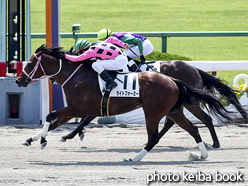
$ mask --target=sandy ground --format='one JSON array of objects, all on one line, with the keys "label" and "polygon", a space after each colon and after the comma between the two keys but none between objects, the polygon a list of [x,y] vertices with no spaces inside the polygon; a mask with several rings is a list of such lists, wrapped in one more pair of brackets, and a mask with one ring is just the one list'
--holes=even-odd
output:
[{"label": "sandy ground", "polygon": [[[147,138],[145,124],[123,124],[101,125],[92,122],[86,130],[84,140],[80,141],[78,135],[72,140],[63,143],[57,140],[72,130],[76,126],[67,124],[60,127],[56,130],[49,133],[47,137],[48,143],[47,147],[41,151],[39,141],[33,142],[30,147],[22,146],[21,142],[37,133],[41,129],[41,125],[27,126],[0,126],[0,185],[50,185],[54,186],[85,185],[147,185],[148,181],[152,185],[248,185],[248,125],[244,124],[216,127],[216,131],[219,137],[221,145],[220,149],[207,148],[209,155],[208,159],[204,161],[193,161],[189,158],[190,152],[200,154],[196,144],[191,136],[176,125],[164,136],[154,149],[143,158],[141,162],[124,162],[123,158],[134,158],[145,145]],[[203,140],[210,146],[212,142],[210,135],[206,127],[198,125]]]}]

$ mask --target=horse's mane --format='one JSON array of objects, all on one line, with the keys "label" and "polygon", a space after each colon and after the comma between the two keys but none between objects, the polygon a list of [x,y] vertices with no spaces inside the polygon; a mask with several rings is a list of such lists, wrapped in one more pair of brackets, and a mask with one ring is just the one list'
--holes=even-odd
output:
[{"label": "horse's mane", "polygon": [[[64,52],[63,47],[57,47],[49,48],[48,45],[43,44],[37,49],[36,49],[35,53],[37,53],[41,51],[44,53],[54,57],[57,58],[58,54],[65,54],[65,50]],[[96,61],[95,59],[87,59],[83,61],[81,62],[83,62],[83,66],[88,67],[92,68],[91,67],[92,63]]]},{"label": "horse's mane", "polygon": [[60,53],[64,54],[63,47],[57,47],[49,48],[48,45],[43,44],[37,49],[36,49],[35,53],[37,53],[41,51],[44,53],[54,57],[57,57],[59,53],[60,55]]}]

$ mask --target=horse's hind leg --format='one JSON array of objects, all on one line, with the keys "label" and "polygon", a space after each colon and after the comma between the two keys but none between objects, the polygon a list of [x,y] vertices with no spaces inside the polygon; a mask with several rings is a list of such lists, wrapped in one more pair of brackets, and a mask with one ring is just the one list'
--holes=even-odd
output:
[{"label": "horse's hind leg", "polygon": [[174,125],[174,121],[173,121],[167,117],[166,116],[166,120],[163,127],[160,132],[152,137],[151,136],[151,140],[149,140],[145,148],[148,152],[156,145],[164,134]]},{"label": "horse's hind leg", "polygon": [[140,161],[154,146],[158,143],[161,138],[174,124],[174,122],[168,118],[167,118],[163,128],[162,128],[160,132],[158,132],[158,126],[160,119],[154,120],[156,119],[147,119],[149,117],[146,117],[146,126],[148,135],[148,142],[144,149],[142,149],[138,155],[130,161]]},{"label": "horse's hind leg", "polygon": [[205,159],[209,156],[208,155],[207,151],[198,131],[198,128],[186,118],[181,110],[179,111],[181,112],[169,113],[167,116],[169,117],[175,122],[182,128],[188,132],[195,140],[198,146],[198,147],[201,152],[201,156],[204,160]]},{"label": "horse's hind leg", "polygon": [[213,143],[212,147],[215,148],[219,148],[220,146],[220,144],[216,133],[214,127],[212,120],[212,118],[202,110],[199,104],[195,105],[189,106],[185,106],[192,114],[205,124],[208,128],[210,132],[213,142]]},{"label": "horse's hind leg", "polygon": [[153,147],[158,143],[160,138],[159,139],[158,132],[158,125],[160,120],[149,119],[148,120],[146,115],[146,117],[146,126],[148,137],[148,142],[146,146],[140,152],[135,158],[131,159],[128,160],[131,161],[140,161],[152,148]]},{"label": "horse's hind leg", "polygon": [[95,116],[93,116],[85,115],[81,120],[79,124],[76,129],[73,130],[73,131],[66,135],[61,137],[60,141],[63,142],[64,142],[68,139],[70,139],[74,138],[77,133],[81,132],[80,136],[79,134],[81,140],[83,139],[83,135],[84,135],[82,131],[83,128],[87,125],[95,118],[97,117]]}]

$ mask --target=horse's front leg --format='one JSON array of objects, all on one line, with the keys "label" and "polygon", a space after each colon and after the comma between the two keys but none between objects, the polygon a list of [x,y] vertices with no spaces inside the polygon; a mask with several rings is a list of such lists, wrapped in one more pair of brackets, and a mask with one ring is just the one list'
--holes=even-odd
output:
[{"label": "horse's front leg", "polygon": [[95,118],[97,117],[95,116],[93,116],[85,115],[81,120],[79,124],[76,129],[73,130],[73,131],[66,135],[61,137],[60,141],[63,142],[64,142],[68,139],[70,139],[74,138],[77,133],[80,133],[80,135],[79,135],[81,140],[81,142],[84,136],[83,132],[82,131],[83,128],[87,125]]},{"label": "horse's front leg", "polygon": [[46,137],[48,133],[48,131],[54,130],[54,129],[70,120],[73,117],[69,118],[61,118],[57,117],[50,122],[46,121],[43,127],[41,134],[41,138],[40,142],[41,146],[41,149],[45,148],[47,144]]},{"label": "horse's front leg", "polygon": [[[31,145],[31,141],[35,141],[41,138],[41,148],[43,149],[46,145],[47,143],[45,139],[47,135],[48,131],[52,130],[63,124],[67,121],[74,117],[78,117],[78,115],[75,116],[76,111],[75,111],[74,107],[70,106],[68,106],[55,111],[53,111],[47,115],[45,124],[44,125],[42,131],[41,131],[35,135],[24,142],[22,144],[27,146]],[[53,125],[50,125],[51,124]]]},{"label": "horse's front leg", "polygon": [[[29,146],[30,146],[33,141],[35,141],[39,140],[42,136],[46,136],[46,133],[51,130],[54,130],[50,128],[50,126],[50,122],[46,122],[46,124],[45,122],[46,126],[44,124],[45,130],[42,129],[42,130],[38,132],[38,133],[24,141],[23,143],[22,141],[22,145]],[[66,118],[61,118],[63,119],[58,120],[53,124],[55,125],[51,125],[52,126],[56,128],[56,127],[60,125],[57,124],[61,124],[62,122],[62,124],[68,121],[70,119]],[[46,130],[48,129],[46,129],[49,124],[49,127],[47,132]],[[42,141],[44,142],[44,138]]]}]

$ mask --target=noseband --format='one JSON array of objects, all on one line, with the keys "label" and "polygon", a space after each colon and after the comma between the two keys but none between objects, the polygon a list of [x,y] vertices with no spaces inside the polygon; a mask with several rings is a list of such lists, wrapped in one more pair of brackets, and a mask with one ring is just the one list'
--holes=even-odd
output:
[{"label": "noseband", "polygon": [[[50,75],[46,75],[46,74],[42,65],[41,62],[42,54],[40,57],[36,57],[38,56],[34,53],[34,56],[37,60],[37,62],[35,66],[32,71],[28,74],[24,69],[23,72],[27,77],[26,81],[28,82],[26,83],[36,82],[41,79],[48,77],[51,77],[56,75],[61,71],[62,65],[62,61],[63,60],[59,59],[60,66],[58,71],[54,74]],[[33,79],[33,77],[37,70],[39,66],[40,66],[42,70],[44,75],[39,78],[35,79]]]}]

